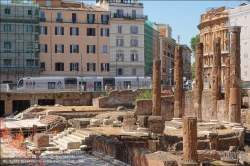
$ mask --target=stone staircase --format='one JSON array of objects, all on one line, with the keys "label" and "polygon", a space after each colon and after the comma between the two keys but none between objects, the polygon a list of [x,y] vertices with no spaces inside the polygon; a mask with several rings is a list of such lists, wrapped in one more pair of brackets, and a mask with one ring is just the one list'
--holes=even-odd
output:
[{"label": "stone staircase", "polygon": [[82,130],[76,130],[73,128],[69,128],[67,129],[53,137],[51,140],[52,141],[58,145],[62,149],[80,149],[82,145],[86,145],[87,147],[91,147],[93,140],[93,136],[95,135]]},{"label": "stone staircase", "polygon": [[20,119],[21,118],[23,113],[28,113],[35,109],[34,107],[29,107],[31,108],[28,108],[25,110],[19,113],[12,118],[16,119]]}]

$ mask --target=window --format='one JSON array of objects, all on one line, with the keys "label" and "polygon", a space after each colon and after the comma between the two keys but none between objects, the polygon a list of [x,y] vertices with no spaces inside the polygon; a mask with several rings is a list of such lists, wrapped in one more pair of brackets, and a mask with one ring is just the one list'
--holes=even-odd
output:
[{"label": "window", "polygon": [[72,23],[76,23],[77,21],[77,17],[76,13],[72,13]]},{"label": "window", "polygon": [[4,25],[4,31],[6,32],[10,32],[11,30],[11,25]]},{"label": "window", "polygon": [[47,27],[45,26],[40,26],[40,34],[47,35]]},{"label": "window", "polygon": [[109,63],[101,63],[101,71],[109,71]]},{"label": "window", "polygon": [[213,28],[216,29],[216,24],[215,25],[214,23]]},{"label": "window", "polygon": [[244,45],[244,49],[246,52],[247,48],[247,42],[245,42]]},{"label": "window", "polygon": [[79,45],[70,45],[70,53],[79,53]]},{"label": "window", "polygon": [[40,69],[44,71],[45,69],[45,62],[40,62]]},{"label": "window", "polygon": [[132,68],[132,75],[136,75],[136,68]]},{"label": "window", "polygon": [[28,10],[28,15],[32,15],[32,10]]},{"label": "window", "polygon": [[214,40],[216,37],[216,33],[214,33]]},{"label": "window", "polygon": [[116,54],[116,61],[124,61],[124,54]]},{"label": "window", "polygon": [[136,10],[132,10],[132,18],[136,18]]},{"label": "window", "polygon": [[123,75],[123,68],[118,68],[117,71],[117,75]]},{"label": "window", "polygon": [[55,47],[55,53],[64,53],[64,45],[60,44],[56,44]]},{"label": "window", "polygon": [[107,45],[103,45],[102,49],[102,53],[105,54],[107,54]]},{"label": "window", "polygon": [[171,53],[169,52],[167,52],[167,56],[170,57],[171,57]]},{"label": "window", "polygon": [[236,17],[235,22],[235,27],[237,24],[238,19]]},{"label": "window", "polygon": [[79,28],[77,27],[70,27],[70,35],[74,36],[78,36],[79,34]]},{"label": "window", "polygon": [[132,33],[130,34],[138,34],[138,27],[136,26],[131,26],[130,32]]},{"label": "window", "polygon": [[4,59],[4,66],[11,66],[11,61],[13,60],[9,59]]},{"label": "window", "polygon": [[63,22],[62,15],[60,12],[57,12],[57,15],[56,22]]},{"label": "window", "polygon": [[122,33],[122,26],[118,26],[118,33]]},{"label": "window", "polygon": [[5,14],[10,14],[10,9],[6,8],[5,9]]},{"label": "window", "polygon": [[79,63],[70,63],[70,71],[79,71]]},{"label": "window", "polygon": [[102,24],[108,24],[109,16],[110,15],[101,15]]},{"label": "window", "polygon": [[248,55],[246,53],[244,56],[244,67],[248,67]]},{"label": "window", "polygon": [[53,0],[46,0],[46,6],[51,6],[51,1]]},{"label": "window", "polygon": [[32,59],[28,59],[26,60],[27,66],[34,66],[34,60]]},{"label": "window", "polygon": [[229,50],[229,44],[226,44],[226,50],[230,51]]},{"label": "window", "polygon": [[230,33],[228,32],[226,32],[226,38],[229,38]]},{"label": "window", "polygon": [[247,71],[245,71],[245,76],[247,76]]},{"label": "window", "polygon": [[93,14],[87,14],[87,22],[93,24],[95,20],[95,15]]},{"label": "window", "polygon": [[225,25],[228,26],[229,26],[229,21],[226,21]]},{"label": "window", "polygon": [[95,54],[95,45],[87,45],[87,53],[93,54],[94,52]]},{"label": "window", "polygon": [[11,43],[9,42],[4,42],[4,50],[5,48],[4,52],[10,52],[11,47]]},{"label": "window", "polygon": [[32,32],[33,30],[33,26],[32,25],[28,25],[27,28],[27,32]]},{"label": "window", "polygon": [[113,17],[123,18],[123,10],[121,9],[117,9],[117,13],[113,15],[115,16]]},{"label": "window", "polygon": [[55,27],[55,35],[64,35],[64,27]]},{"label": "window", "polygon": [[105,28],[101,28],[101,36],[109,36],[109,29]]},{"label": "window", "polygon": [[171,45],[168,45],[168,47],[171,51],[172,48]]},{"label": "window", "polygon": [[166,73],[166,68],[162,68],[162,72],[165,73]]},{"label": "window", "polygon": [[64,71],[64,63],[60,62],[56,62],[58,63],[55,63],[55,71]]},{"label": "window", "polygon": [[131,39],[131,47],[138,47],[138,40],[136,39]]},{"label": "window", "polygon": [[40,53],[47,53],[47,44],[41,44],[39,45]]},{"label": "window", "polygon": [[247,16],[244,16],[244,22],[247,22]]},{"label": "window", "polygon": [[31,43],[27,43],[27,52],[32,52],[33,46],[33,44]]},{"label": "window", "polygon": [[124,46],[124,39],[116,39],[116,46]]},{"label": "window", "polygon": [[40,12],[40,22],[45,22],[46,20],[45,16],[45,12]]},{"label": "window", "polygon": [[95,63],[87,63],[87,71],[95,71]]},{"label": "window", "polygon": [[87,36],[95,36],[95,28],[87,28]]},{"label": "window", "polygon": [[130,56],[130,60],[133,61],[138,61],[138,54],[131,54]]},{"label": "window", "polygon": [[245,27],[244,28],[244,36],[247,36],[247,29],[249,28]]}]

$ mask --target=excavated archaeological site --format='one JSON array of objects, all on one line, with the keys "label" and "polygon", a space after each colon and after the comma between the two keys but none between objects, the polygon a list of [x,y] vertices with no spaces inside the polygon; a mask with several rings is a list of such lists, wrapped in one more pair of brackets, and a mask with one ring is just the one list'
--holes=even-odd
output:
[{"label": "excavated archaeological site", "polygon": [[[1,119],[1,164],[36,165],[70,165],[121,166],[125,165],[138,166],[222,166],[250,165],[250,146],[250,113],[248,107],[250,94],[242,97],[240,69],[240,27],[231,27],[231,45],[230,56],[226,60],[226,72],[224,93],[221,89],[221,58],[220,37],[214,40],[213,68],[212,70],[211,89],[205,89],[203,81],[203,43],[196,43],[195,76],[194,90],[183,91],[183,71],[182,46],[175,46],[174,89],[174,94],[168,95],[162,93],[161,84],[161,73],[160,69],[161,61],[156,59],[153,63],[153,74],[152,99],[144,99],[136,100],[137,96],[146,89],[128,90],[113,90],[106,96],[92,98],[92,106],[64,106],[60,104],[53,106],[40,106],[36,104],[13,117]],[[88,92],[82,92],[86,98]]]}]

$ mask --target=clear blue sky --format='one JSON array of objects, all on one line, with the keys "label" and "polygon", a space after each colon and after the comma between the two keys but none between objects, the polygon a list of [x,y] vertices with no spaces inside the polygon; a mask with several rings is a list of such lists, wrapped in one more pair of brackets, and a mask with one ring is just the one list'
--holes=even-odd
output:
[{"label": "clear blue sky", "polygon": [[[179,1],[161,0],[163,1],[143,0],[138,0],[138,2],[143,2],[144,6],[144,15],[148,15],[148,19],[152,22],[168,24],[172,27],[172,38],[177,39],[177,35],[180,35],[180,43],[188,45],[190,48],[190,42],[191,38],[199,33],[197,26],[199,24],[200,16],[201,14],[205,13],[207,8],[214,7],[219,7],[223,6],[230,7],[235,7],[239,6],[239,4],[248,2],[246,0],[232,1],[219,1],[215,0],[207,1],[191,1],[185,0]],[[90,1],[83,1],[84,3],[89,4],[95,4],[95,0]],[[194,61],[193,57],[191,61]]]}]

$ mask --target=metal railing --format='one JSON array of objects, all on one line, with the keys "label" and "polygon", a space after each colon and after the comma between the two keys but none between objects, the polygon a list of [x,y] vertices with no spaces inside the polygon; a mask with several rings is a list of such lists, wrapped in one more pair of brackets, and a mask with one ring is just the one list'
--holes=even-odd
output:
[{"label": "metal railing", "polygon": [[59,18],[49,19],[43,18],[39,18],[40,20],[40,22],[50,22],[65,23],[71,23],[86,24],[109,24],[109,20],[103,20],[99,21],[92,19],[94,20],[90,19],[92,20],[88,19],[71,19]]},{"label": "metal railing", "polygon": [[139,15],[127,14],[123,14],[113,13],[112,15],[111,13],[111,18],[117,18],[132,19],[148,19],[148,16],[146,15]]}]

